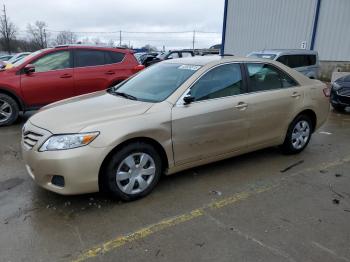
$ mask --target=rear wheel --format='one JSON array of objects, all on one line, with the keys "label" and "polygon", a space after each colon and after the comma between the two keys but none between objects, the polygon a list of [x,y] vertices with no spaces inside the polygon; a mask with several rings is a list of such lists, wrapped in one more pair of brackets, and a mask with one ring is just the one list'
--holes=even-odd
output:
[{"label": "rear wheel", "polygon": [[309,142],[310,141],[313,129],[312,122],[310,118],[306,115],[299,115],[301,116],[296,117],[290,125],[288,129],[286,137],[282,147],[283,152],[287,154],[295,154],[299,153],[305,149]]},{"label": "rear wheel", "polygon": [[15,100],[11,97],[5,94],[0,94],[0,126],[4,126],[13,124],[17,119],[19,114],[19,107]]},{"label": "rear wheel", "polygon": [[107,165],[102,177],[103,181],[102,181],[104,189],[114,197],[122,200],[129,201],[143,197],[150,193],[158,182],[162,171],[162,162],[158,153],[151,145],[140,142],[132,143],[119,150],[112,155]]}]

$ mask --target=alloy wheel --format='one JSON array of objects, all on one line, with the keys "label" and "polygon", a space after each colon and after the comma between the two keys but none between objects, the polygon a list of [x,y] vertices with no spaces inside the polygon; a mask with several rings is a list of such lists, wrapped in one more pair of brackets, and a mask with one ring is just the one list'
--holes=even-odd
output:
[{"label": "alloy wheel", "polygon": [[0,123],[5,122],[9,120],[13,112],[12,107],[7,101],[0,99]]},{"label": "alloy wheel", "polygon": [[119,164],[116,174],[116,182],[119,189],[125,194],[132,195],[140,193],[146,190],[152,182],[155,176],[156,172],[156,168],[155,163],[152,157],[145,153],[133,153],[128,156],[123,160]]},{"label": "alloy wheel", "polygon": [[292,135],[292,144],[294,148],[298,150],[304,147],[307,143],[309,139],[311,131],[310,126],[308,122],[304,120],[300,120],[302,121],[297,122],[293,130]]}]

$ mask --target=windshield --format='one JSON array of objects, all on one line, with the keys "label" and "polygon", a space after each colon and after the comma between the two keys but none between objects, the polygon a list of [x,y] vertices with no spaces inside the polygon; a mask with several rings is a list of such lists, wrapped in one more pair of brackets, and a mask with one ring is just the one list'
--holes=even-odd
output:
[{"label": "windshield", "polygon": [[252,53],[254,54],[250,54],[249,57],[253,57],[267,59],[274,60],[276,56],[275,54],[262,54]]},{"label": "windshield", "polygon": [[146,53],[134,53],[134,56],[138,61],[140,64],[142,56],[146,55],[144,54]]},{"label": "windshield", "polygon": [[13,64],[15,66],[19,66],[33,57],[43,52],[46,49],[42,49],[40,50],[39,50],[28,55],[22,59],[21,59]]},{"label": "windshield", "polygon": [[122,95],[125,97],[131,97],[136,100],[151,102],[160,102],[164,100],[169,96],[181,85],[200,68],[200,66],[192,65],[187,65],[167,63],[159,63],[148,68],[129,80],[118,85],[111,89],[111,93],[118,95]]},{"label": "windshield", "polygon": [[21,54],[15,57],[12,57],[12,58],[8,60],[8,63],[14,64],[15,63],[29,55],[31,53],[24,53],[26,54]]}]

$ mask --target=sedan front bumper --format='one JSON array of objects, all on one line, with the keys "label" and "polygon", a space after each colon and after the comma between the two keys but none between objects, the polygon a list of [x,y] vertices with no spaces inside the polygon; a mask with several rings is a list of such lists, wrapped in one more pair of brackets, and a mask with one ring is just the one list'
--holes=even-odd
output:
[{"label": "sedan front bumper", "polygon": [[[36,144],[31,149],[26,143],[26,139],[22,137],[22,151],[26,169],[31,178],[40,186],[46,189],[60,194],[67,195],[75,194],[90,193],[99,191],[98,179],[100,168],[105,156],[105,148],[97,148],[88,146],[67,150],[39,152],[38,150],[40,147],[50,135],[44,130],[32,125],[28,122],[25,127],[24,133],[30,132],[41,135]],[[60,176],[64,178],[64,186],[53,185],[52,180],[54,176]]]}]

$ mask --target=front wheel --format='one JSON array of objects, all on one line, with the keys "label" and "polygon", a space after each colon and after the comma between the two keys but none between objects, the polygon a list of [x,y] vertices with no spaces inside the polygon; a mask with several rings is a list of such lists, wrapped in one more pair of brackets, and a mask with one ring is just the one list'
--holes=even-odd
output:
[{"label": "front wheel", "polygon": [[162,170],[162,162],[158,153],[151,145],[140,142],[132,143],[117,151],[111,156],[105,170],[102,178],[103,180],[104,187],[112,196],[112,197],[128,201],[134,200],[145,196],[150,193],[158,182],[160,178]]},{"label": "front wheel", "polygon": [[11,97],[5,94],[0,94],[0,126],[4,126],[13,124],[17,119],[19,114],[19,109],[18,105],[15,100]]},{"label": "front wheel", "polygon": [[287,154],[295,154],[299,153],[304,150],[310,141],[313,129],[312,122],[310,118],[305,115],[301,115],[296,118],[293,121],[289,127],[287,133],[285,140],[282,146],[282,151]]}]

